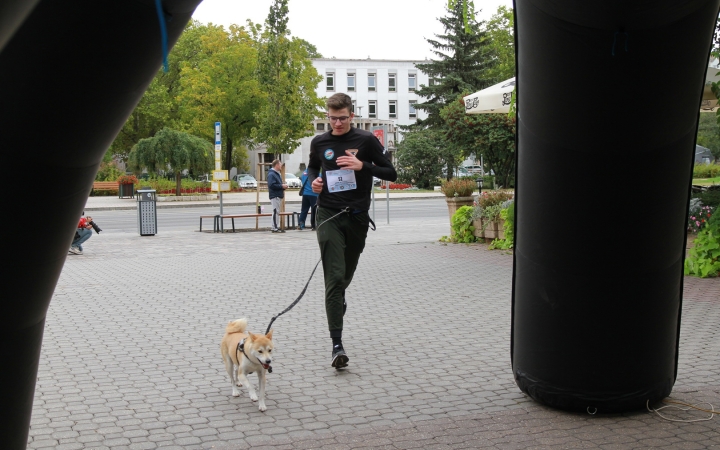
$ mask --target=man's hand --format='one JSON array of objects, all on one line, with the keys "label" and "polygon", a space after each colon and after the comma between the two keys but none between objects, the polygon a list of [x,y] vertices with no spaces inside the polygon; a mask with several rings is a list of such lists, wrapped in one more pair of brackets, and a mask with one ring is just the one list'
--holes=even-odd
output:
[{"label": "man's hand", "polygon": [[357,159],[355,155],[349,150],[345,150],[346,156],[342,156],[338,157],[336,161],[338,165],[343,169],[351,169],[355,171],[359,171],[363,169],[363,162]]},{"label": "man's hand", "polygon": [[318,193],[318,194],[322,192],[323,185],[323,181],[322,177],[318,177],[314,179],[311,186],[314,193]]},{"label": "man's hand", "polygon": [[288,185],[286,184],[282,184],[282,187],[284,190],[288,188]]}]

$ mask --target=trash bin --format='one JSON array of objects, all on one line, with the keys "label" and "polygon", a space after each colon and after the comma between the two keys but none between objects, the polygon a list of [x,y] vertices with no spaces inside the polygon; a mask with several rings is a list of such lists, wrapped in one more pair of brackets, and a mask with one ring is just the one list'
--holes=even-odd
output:
[{"label": "trash bin", "polygon": [[152,189],[141,189],[136,191],[137,195],[138,228],[139,234],[143,236],[155,235],[157,231],[156,197],[156,190]]}]

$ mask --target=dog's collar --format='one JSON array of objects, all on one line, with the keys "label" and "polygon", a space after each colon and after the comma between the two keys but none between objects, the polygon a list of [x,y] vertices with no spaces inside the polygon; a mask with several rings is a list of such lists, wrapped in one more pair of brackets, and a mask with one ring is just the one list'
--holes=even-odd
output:
[{"label": "dog's collar", "polygon": [[[250,359],[249,355],[247,355],[244,349],[244,344],[246,339],[244,337],[238,344],[238,348],[243,354],[246,358]],[[267,369],[269,373],[272,373],[272,366],[269,364],[267,364],[268,368]],[[258,362],[258,364],[264,367],[264,365],[260,362],[259,358],[255,357],[255,358]]]}]

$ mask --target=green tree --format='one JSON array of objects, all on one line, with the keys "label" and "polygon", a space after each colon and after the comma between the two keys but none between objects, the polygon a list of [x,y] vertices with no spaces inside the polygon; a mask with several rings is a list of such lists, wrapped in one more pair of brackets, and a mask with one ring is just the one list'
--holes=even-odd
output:
[{"label": "green tree", "polygon": [[463,150],[462,156],[467,158],[470,154],[483,155],[484,161],[494,172],[498,183],[504,187],[514,186],[516,119],[514,115],[498,114],[466,114],[463,99],[464,93],[442,110],[441,114],[447,125],[446,138]]},{"label": "green tree", "polygon": [[145,169],[153,173],[169,170],[175,172],[176,184],[176,195],[181,195],[181,179],[182,171],[187,170],[196,173],[209,172],[213,167],[213,146],[208,140],[182,132],[166,128],[162,128],[154,137],[141,139],[132,149],[129,156],[129,165],[133,170],[138,171]]},{"label": "green tree", "polygon": [[[396,154],[399,177],[401,181],[414,184],[420,188],[430,188],[437,183],[438,177],[442,176],[442,169],[447,166],[454,167],[458,164],[458,155],[454,147],[448,143],[440,131],[432,129],[424,129],[410,131],[404,135],[404,139],[399,143]],[[452,175],[452,169],[448,172]]]},{"label": "green tree", "polygon": [[247,170],[248,164],[247,147],[250,141],[251,131],[256,125],[255,117],[265,98],[255,74],[257,65],[257,45],[245,28],[231,25],[228,32],[221,26],[208,25],[200,39],[200,44],[195,63],[184,65],[180,71],[179,86],[177,97],[183,129],[195,135],[204,137],[213,142],[214,137],[214,123],[218,121],[222,122],[223,151],[223,166],[226,170],[236,166],[241,170]]},{"label": "green tree", "polygon": [[287,28],[288,14],[287,0],[275,0],[267,17],[259,52],[258,77],[263,90],[267,95],[266,101],[256,115],[257,125],[253,132],[253,136],[256,141],[266,143],[268,151],[276,155],[292,153],[297,146],[297,141],[303,137],[312,135],[312,120],[323,116],[319,109],[324,105],[316,95],[315,88],[322,79],[310,60],[307,42],[297,38],[290,38],[290,33]]},{"label": "green tree", "polygon": [[488,69],[486,75],[493,85],[515,76],[515,55],[514,32],[514,15],[513,10],[501,5],[495,13],[486,24],[487,38],[489,40],[490,56],[495,61]]},{"label": "green tree", "polygon": [[191,66],[197,64],[197,58],[201,50],[201,36],[207,32],[208,27],[196,21],[191,21],[168,56],[169,69],[167,73],[160,68],[140,101],[109,148],[108,153],[117,159],[127,162],[129,154],[132,148],[140,139],[154,136],[162,127],[184,128],[180,120],[177,96],[180,85],[181,70],[185,66]]},{"label": "green tree", "polygon": [[492,55],[487,34],[473,17],[467,14],[468,2],[456,0],[451,8],[447,8],[447,16],[438,19],[444,27],[445,34],[436,34],[436,39],[427,39],[437,58],[426,63],[416,64],[416,67],[426,73],[432,81],[427,86],[423,85],[416,93],[429,100],[417,104],[416,108],[428,112],[428,118],[418,121],[412,128],[433,127],[442,127],[440,111],[445,105],[452,101],[462,92],[473,92],[491,85],[494,80],[488,72],[497,61]]}]

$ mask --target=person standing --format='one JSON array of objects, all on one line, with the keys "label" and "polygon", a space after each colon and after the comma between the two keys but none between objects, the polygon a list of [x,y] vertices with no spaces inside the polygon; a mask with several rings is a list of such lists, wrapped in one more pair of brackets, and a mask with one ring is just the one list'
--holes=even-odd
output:
[{"label": "person standing", "polygon": [[307,216],[309,210],[311,217],[311,230],[315,230],[316,226],[316,216],[317,210],[316,206],[318,195],[317,193],[313,192],[311,183],[308,178],[308,173],[306,169],[302,174],[301,181],[302,184],[301,189],[302,200],[301,211],[299,217],[299,226],[300,230],[304,230]]},{"label": "person standing", "polygon": [[277,159],[271,162],[271,168],[268,172],[268,190],[272,208],[272,220],[271,231],[274,233],[280,232],[284,234],[285,230],[280,229],[280,219],[281,205],[284,195],[284,191],[289,186],[283,182],[280,171],[282,162]]},{"label": "person standing", "polygon": [[314,138],[311,143],[308,170],[308,177],[314,192],[319,194],[317,205],[317,238],[321,254],[325,283],[325,305],[330,335],[333,344],[331,366],[338,369],[348,366],[349,359],[342,343],[343,320],[346,309],[345,292],[351,282],[366,240],[368,228],[371,221],[368,213],[374,176],[389,181],[396,181],[397,174],[392,164],[383,154],[383,147],[372,133],[352,127],[352,100],[346,93],[336,93],[326,100],[326,104],[331,130]]}]

